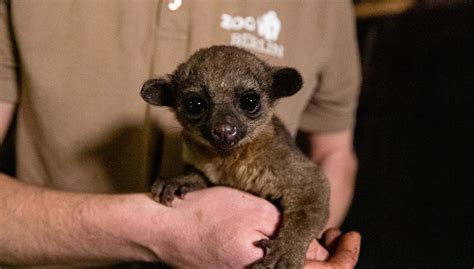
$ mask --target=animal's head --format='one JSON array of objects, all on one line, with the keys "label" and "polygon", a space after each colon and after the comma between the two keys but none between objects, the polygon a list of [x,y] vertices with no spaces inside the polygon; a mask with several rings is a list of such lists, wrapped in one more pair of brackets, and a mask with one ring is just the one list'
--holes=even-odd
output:
[{"label": "animal's head", "polygon": [[197,142],[210,147],[221,153],[229,153],[234,147],[247,142],[257,135],[272,118],[274,102],[279,98],[295,94],[302,87],[302,79],[300,75],[295,69],[272,67],[249,52],[232,46],[215,46],[199,50],[187,61],[181,64],[172,75],[162,78],[148,80],[143,86],[141,94],[144,100],[153,105],[170,107],[174,109],[186,135]]}]

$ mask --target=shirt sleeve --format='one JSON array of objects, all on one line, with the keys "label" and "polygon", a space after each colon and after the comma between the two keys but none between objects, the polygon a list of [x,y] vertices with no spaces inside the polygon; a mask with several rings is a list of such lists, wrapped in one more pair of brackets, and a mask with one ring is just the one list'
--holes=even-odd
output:
[{"label": "shirt sleeve", "polygon": [[13,103],[18,101],[17,65],[15,54],[13,37],[11,29],[9,9],[8,6],[9,4],[7,0],[0,0],[0,101],[9,102]]},{"label": "shirt sleeve", "polygon": [[334,1],[334,5],[332,9],[331,21],[328,28],[329,49],[327,60],[320,71],[319,75],[319,85],[315,91],[301,119],[300,127],[303,131],[312,132],[331,132],[354,128],[355,122],[355,116],[360,88],[361,76],[359,55],[355,27],[355,21],[352,3],[349,1]]}]

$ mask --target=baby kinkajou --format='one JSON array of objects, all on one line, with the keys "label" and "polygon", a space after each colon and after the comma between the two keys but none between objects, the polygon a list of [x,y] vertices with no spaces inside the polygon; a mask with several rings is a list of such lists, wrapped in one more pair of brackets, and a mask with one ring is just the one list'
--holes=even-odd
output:
[{"label": "baby kinkajou", "polygon": [[248,51],[230,46],[214,46],[196,52],[190,59],[178,66],[175,72],[167,77],[148,80],[141,89],[141,95],[149,104],[171,107],[175,112],[178,120],[183,127],[183,159],[191,167],[187,174],[179,177],[157,180],[152,188],[153,196],[162,203],[169,206],[176,195],[182,195],[187,192],[213,185],[222,185],[237,188],[265,198],[275,203],[282,211],[282,219],[278,233],[275,238],[254,242],[258,246],[264,248],[266,254],[262,259],[249,266],[249,268],[303,268],[306,252],[310,243],[322,230],[328,220],[329,183],[318,167],[298,150],[288,132],[277,117],[273,115],[273,107],[279,98],[295,94],[302,87],[302,79],[297,70],[290,68],[272,67]]}]

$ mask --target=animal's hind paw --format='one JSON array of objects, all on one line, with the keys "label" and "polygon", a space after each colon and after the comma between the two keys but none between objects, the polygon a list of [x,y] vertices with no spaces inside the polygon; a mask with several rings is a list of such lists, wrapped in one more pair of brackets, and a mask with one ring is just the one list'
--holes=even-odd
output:
[{"label": "animal's hind paw", "polygon": [[302,255],[295,255],[294,251],[291,247],[287,247],[283,242],[278,240],[263,239],[256,242],[255,243],[256,246],[263,248],[265,252],[265,256],[261,259],[252,264],[247,268],[252,269],[265,269],[269,268],[284,269],[298,269],[303,268],[304,262],[304,258],[299,257]]}]

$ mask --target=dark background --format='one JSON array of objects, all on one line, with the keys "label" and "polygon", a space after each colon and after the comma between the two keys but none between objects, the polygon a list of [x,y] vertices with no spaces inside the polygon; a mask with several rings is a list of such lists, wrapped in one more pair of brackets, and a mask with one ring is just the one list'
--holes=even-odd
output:
[{"label": "dark background", "polygon": [[352,207],[343,228],[359,230],[362,234],[363,244],[358,268],[474,268],[473,207],[474,175],[473,170],[474,112],[474,1],[420,1],[413,7],[402,14],[358,19],[358,35],[363,67],[363,82],[355,134],[355,146],[359,159],[359,168],[356,191]]},{"label": "dark background", "polygon": [[[474,1],[432,1],[418,1],[416,5],[401,14],[358,18],[358,32],[363,68],[363,82],[355,134],[355,146],[359,159],[359,170],[354,201],[343,228],[361,231],[363,238],[362,249],[358,268],[474,268],[473,214],[474,210],[472,194],[474,190],[473,156],[474,148],[473,118],[474,64]],[[0,150],[0,170],[14,174],[12,128],[6,142]]]}]

